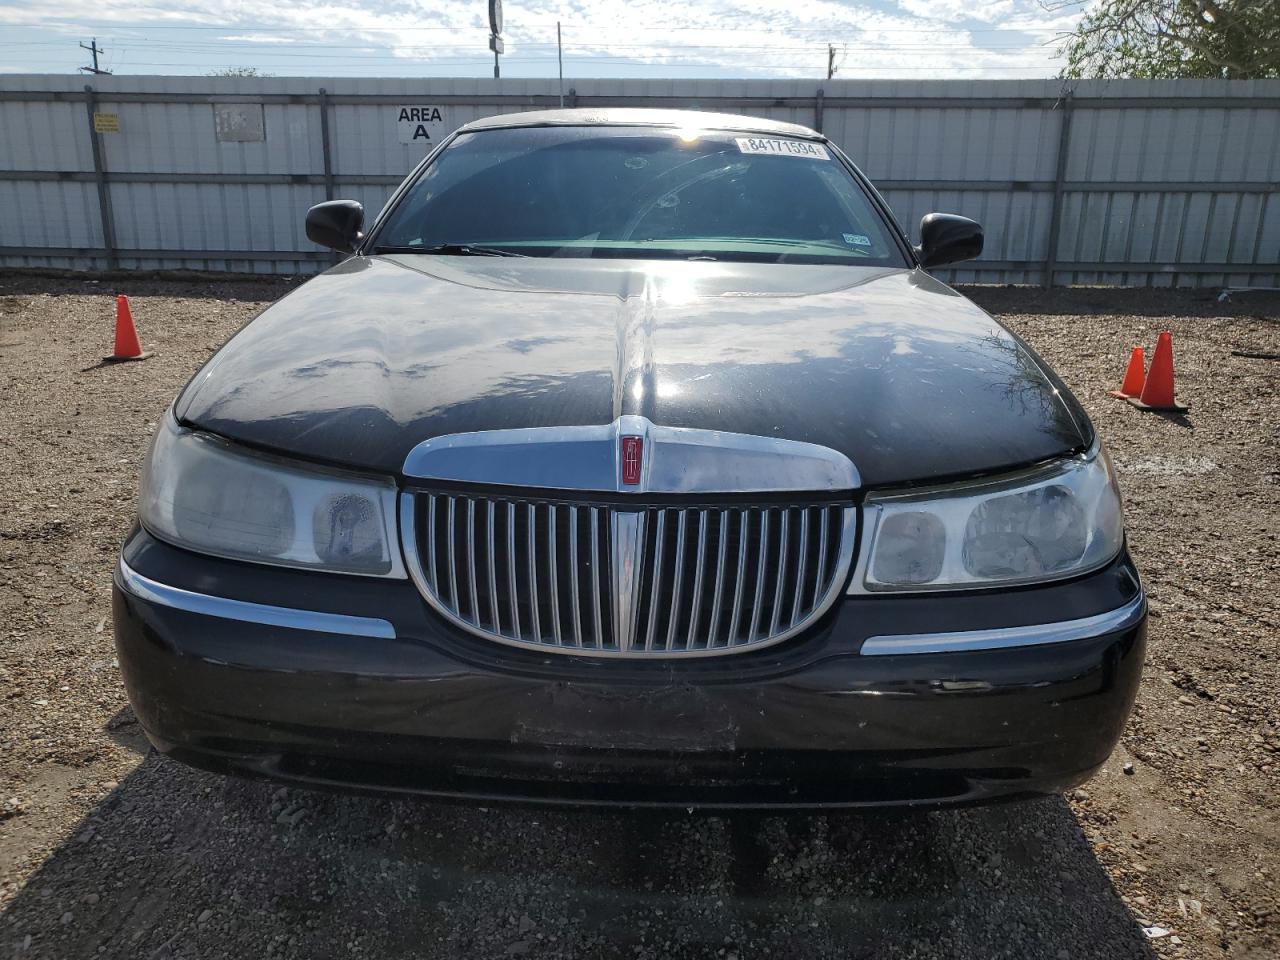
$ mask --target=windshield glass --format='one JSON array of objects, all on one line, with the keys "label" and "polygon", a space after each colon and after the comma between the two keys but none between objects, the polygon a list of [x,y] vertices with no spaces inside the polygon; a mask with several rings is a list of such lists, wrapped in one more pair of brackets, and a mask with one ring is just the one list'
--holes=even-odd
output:
[{"label": "windshield glass", "polygon": [[825,145],[797,139],[643,128],[588,126],[502,129],[463,134],[448,146],[402,197],[377,236],[374,252],[475,253],[570,257],[642,257],[906,266],[905,260],[882,218],[850,172]]}]

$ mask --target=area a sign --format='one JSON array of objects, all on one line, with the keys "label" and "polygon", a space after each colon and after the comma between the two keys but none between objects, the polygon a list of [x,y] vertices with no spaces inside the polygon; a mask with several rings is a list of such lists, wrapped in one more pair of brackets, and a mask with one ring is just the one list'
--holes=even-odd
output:
[{"label": "area a sign", "polygon": [[399,141],[404,144],[416,144],[433,145],[446,131],[443,110],[437,106],[427,104],[423,105],[405,105],[396,108],[397,116],[397,129]]}]

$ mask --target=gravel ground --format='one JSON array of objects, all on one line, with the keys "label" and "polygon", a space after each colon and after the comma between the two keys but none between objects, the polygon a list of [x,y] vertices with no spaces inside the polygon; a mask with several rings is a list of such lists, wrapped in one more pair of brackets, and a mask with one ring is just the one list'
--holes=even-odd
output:
[{"label": "gravel ground", "polygon": [[[107,618],[114,551],[131,523],[139,464],[158,416],[199,363],[253,313],[289,288],[285,282],[127,280],[144,342],[158,350],[146,363],[96,367],[110,343],[114,283],[0,275],[0,478],[9,492],[0,537],[0,957],[831,957],[1274,957],[1280,954],[1280,668],[1278,664],[1280,364],[1231,352],[1280,353],[1280,299],[1249,295],[1221,305],[1205,292],[980,290],[973,295],[1031,341],[1082,398],[1114,452],[1126,493],[1130,539],[1153,602],[1148,666],[1135,716],[1105,771],[1070,797],[1002,807],[901,816],[667,816],[468,807],[289,790],[198,773],[150,754],[123,696]],[[1169,328],[1175,336],[1182,418],[1144,414],[1104,394],[1120,380],[1129,347]],[[1170,931],[1148,943],[1143,924]]]}]

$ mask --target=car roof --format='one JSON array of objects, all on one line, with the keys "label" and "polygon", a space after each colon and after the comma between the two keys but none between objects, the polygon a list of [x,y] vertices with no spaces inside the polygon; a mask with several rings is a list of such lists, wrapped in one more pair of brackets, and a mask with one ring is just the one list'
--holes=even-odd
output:
[{"label": "car roof", "polygon": [[802,125],[739,115],[688,110],[633,108],[577,108],[534,111],[491,116],[465,124],[458,132],[538,126],[642,126],[710,129],[757,134],[768,134],[815,140],[826,140],[821,134]]}]

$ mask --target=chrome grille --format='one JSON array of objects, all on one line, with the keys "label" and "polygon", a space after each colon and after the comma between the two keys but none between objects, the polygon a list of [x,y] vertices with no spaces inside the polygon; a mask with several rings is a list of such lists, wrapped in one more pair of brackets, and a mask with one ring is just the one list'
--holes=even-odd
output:
[{"label": "chrome grille", "polygon": [[603,503],[424,491],[405,494],[402,503],[403,538],[411,572],[426,600],[448,619],[478,635],[501,642],[541,650],[599,656],[674,657],[729,653],[782,641],[808,626],[830,606],[842,587],[853,555],[855,509],[836,502],[678,506]]}]

